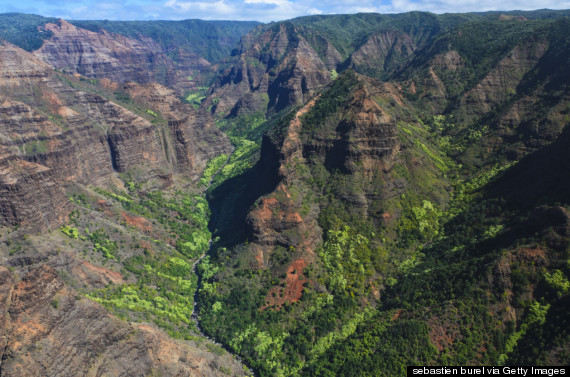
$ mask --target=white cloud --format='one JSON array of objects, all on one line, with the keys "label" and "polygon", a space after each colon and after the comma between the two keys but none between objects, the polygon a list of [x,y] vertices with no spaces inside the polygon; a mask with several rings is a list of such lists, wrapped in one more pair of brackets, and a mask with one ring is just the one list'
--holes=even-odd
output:
[{"label": "white cloud", "polygon": [[508,10],[531,10],[548,8],[549,9],[566,9],[570,8],[570,0],[565,0],[561,1],[555,0],[541,0],[531,1],[527,0],[523,1],[517,0],[502,0],[500,3],[495,0],[422,0],[417,2],[408,0],[392,0],[391,5],[383,7],[383,10],[392,13],[397,13],[415,10],[428,11],[435,13],[449,13],[476,12]]},{"label": "white cloud", "polygon": [[[171,8],[176,11],[181,12],[180,17],[185,18],[182,16],[197,12],[201,14],[207,14],[209,13],[213,15],[224,16],[230,15],[236,11],[235,6],[223,0],[219,0],[214,2],[186,1],[171,0],[164,4],[166,7]],[[197,18],[196,16],[191,18]]]},{"label": "white cloud", "polygon": [[10,5],[0,4],[0,12],[17,11],[71,19],[98,19],[121,20],[165,19],[178,20],[193,18],[207,19],[256,20],[264,22],[283,20],[305,15],[320,14],[346,14],[362,12],[398,13],[416,10],[438,13],[455,12],[477,12],[491,10],[528,10],[545,8],[556,9],[570,9],[570,0],[503,0],[499,2],[494,0],[329,0],[163,0],[26,0],[19,3],[12,1]]}]

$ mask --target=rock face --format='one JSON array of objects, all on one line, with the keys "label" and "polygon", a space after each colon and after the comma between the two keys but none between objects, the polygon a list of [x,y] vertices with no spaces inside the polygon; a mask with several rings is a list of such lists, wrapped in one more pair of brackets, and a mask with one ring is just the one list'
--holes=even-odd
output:
[{"label": "rock face", "polygon": [[403,106],[397,90],[390,85],[375,81],[372,85],[363,80],[365,84],[355,91],[348,110],[334,133],[328,132],[316,132],[310,137],[306,137],[303,152],[306,158],[316,158],[330,170],[338,169],[348,172],[352,172],[362,169],[369,171],[380,168],[388,169],[401,148],[401,144],[397,136],[396,120],[381,107],[373,98],[387,97],[398,106]]},{"label": "rock face", "polygon": [[350,59],[349,66],[361,73],[374,77],[380,76],[384,77],[388,77],[396,71],[414,53],[417,48],[412,38],[404,32],[390,31],[372,35],[368,40],[351,55]]},{"label": "rock face", "polygon": [[326,55],[322,59],[314,48],[302,35],[300,27],[286,21],[266,30],[260,29],[247,35],[242,39],[241,50],[231,67],[226,70],[214,86],[205,102],[205,106],[211,106],[212,112],[217,115],[235,115],[254,112],[278,111],[292,105],[304,103],[332,79],[330,70],[335,68],[341,56],[327,41]]},{"label": "rock face", "polygon": [[465,110],[468,120],[474,119],[483,115],[502,103],[505,103],[515,95],[518,87],[525,74],[533,68],[544,54],[548,48],[548,42],[544,40],[533,41],[517,46],[512,50],[478,83],[476,87],[467,92],[463,97],[461,105]]},{"label": "rock face", "polygon": [[44,166],[19,159],[9,160],[3,160],[0,164],[0,225],[16,225],[27,226],[35,230],[45,230],[53,224],[58,224],[66,221],[69,210],[69,203],[62,187],[57,184],[53,174],[53,170]]},{"label": "rock face", "polygon": [[[0,47],[3,68],[0,91],[0,163],[3,168],[2,190],[11,193],[5,197],[0,222],[13,225],[37,225],[40,229],[51,223],[55,225],[65,219],[68,208],[63,193],[63,186],[70,182],[85,184],[103,184],[116,172],[122,173],[137,168],[142,172],[137,179],[146,180],[155,177],[167,177],[175,173],[183,173],[194,179],[198,178],[210,158],[232,150],[229,141],[215,126],[207,114],[199,113],[176,97],[175,92],[157,84],[140,85],[128,83],[122,91],[133,94],[129,101],[137,103],[138,113],[119,105],[100,94],[74,88],[83,81],[50,71],[48,66],[29,53],[6,43]],[[98,90],[119,89],[118,85],[106,80]],[[25,166],[31,167],[26,173]]]},{"label": "rock face", "polygon": [[142,324],[130,325],[111,316],[103,307],[79,296],[65,285],[52,268],[45,266],[33,270],[19,282],[6,268],[0,266],[0,374],[8,376],[54,376],[58,375],[105,376],[130,376],[155,374],[172,376],[176,375],[195,376],[225,376],[221,369],[236,376],[244,375],[240,365],[228,356],[217,356],[186,343],[172,340],[161,331],[149,325]]},{"label": "rock face", "polygon": [[263,141],[265,145],[261,158],[277,159],[278,179],[279,183],[273,192],[261,198],[256,207],[248,214],[248,219],[255,242],[250,246],[257,262],[257,268],[268,268],[272,251],[278,246],[285,248],[296,247],[296,260],[310,261],[313,257],[321,232],[316,220],[318,212],[316,207],[311,209],[301,216],[301,195],[292,196],[290,191],[299,189],[298,178],[295,173],[296,166],[304,163],[302,142],[300,138],[301,124],[300,117],[314,106],[316,100],[312,100],[296,113],[282,136],[275,139],[266,136]]},{"label": "rock face", "polygon": [[203,111],[198,111],[188,104],[182,103],[172,90],[155,83],[144,85],[129,83],[122,88],[128,93],[130,97],[147,106],[154,111],[164,114],[168,123],[168,130],[171,136],[166,142],[167,159],[179,172],[194,173],[203,170],[208,160],[220,154],[231,152],[231,146],[227,137],[215,125],[211,117]]},{"label": "rock face", "polygon": [[161,46],[155,41],[150,38],[141,37],[140,41],[117,34],[111,34],[106,31],[94,32],[77,27],[64,20],[59,19],[57,23],[49,23],[44,26],[45,30],[51,32],[52,36],[33,55],[55,68],[72,73],[76,73],[89,77],[110,79],[117,82],[135,81],[141,83],[156,81],[175,87],[181,92],[192,89],[194,85],[186,78],[198,70],[202,70],[210,66],[209,62],[204,59],[194,55],[186,54],[180,57],[184,64],[176,65],[162,50]]},{"label": "rock face", "polygon": [[0,40],[0,85],[4,87],[22,86],[30,81],[39,80],[47,77],[51,70],[49,65],[45,63],[38,58],[30,54],[22,53],[21,49],[9,43]]}]

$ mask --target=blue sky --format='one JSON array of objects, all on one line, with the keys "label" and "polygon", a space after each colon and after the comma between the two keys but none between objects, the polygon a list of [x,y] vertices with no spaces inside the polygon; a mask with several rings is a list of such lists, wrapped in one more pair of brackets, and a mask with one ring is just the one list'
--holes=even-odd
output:
[{"label": "blue sky", "polygon": [[276,21],[305,15],[355,13],[361,12],[398,13],[415,10],[428,11],[436,13],[499,10],[529,10],[545,8],[556,9],[570,9],[570,0],[504,0],[499,2],[495,0],[339,0],[335,1],[323,0],[20,0],[0,0],[0,13],[9,12],[17,12],[30,13],[69,19],[147,20],[178,20],[196,18],[208,20],[255,20],[263,22]]}]

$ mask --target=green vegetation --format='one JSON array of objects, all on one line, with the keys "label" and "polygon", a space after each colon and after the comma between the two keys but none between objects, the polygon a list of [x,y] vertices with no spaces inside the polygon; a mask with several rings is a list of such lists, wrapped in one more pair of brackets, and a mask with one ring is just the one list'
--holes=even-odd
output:
[{"label": "green vegetation", "polygon": [[544,278],[548,286],[556,290],[558,295],[561,296],[566,293],[570,290],[570,282],[567,277],[563,274],[561,270],[555,270],[552,274],[548,273],[549,272],[545,273]]},{"label": "green vegetation", "polygon": [[100,229],[90,234],[86,229],[86,235],[89,240],[93,243],[93,247],[96,252],[101,252],[106,259],[117,259],[117,255],[118,247],[116,241],[111,241],[108,236],[103,230]]},{"label": "green vegetation", "polygon": [[145,37],[150,37],[162,46],[163,50],[168,52],[177,63],[180,59],[179,49],[200,56],[213,63],[229,55],[239,42],[240,38],[260,23],[249,21],[206,21],[196,20],[171,21],[69,21],[76,26],[97,32],[103,29],[113,33],[121,34],[131,38],[138,39]]},{"label": "green vegetation", "polygon": [[177,190],[170,198],[166,198],[161,191],[148,192],[136,198],[124,193],[117,194],[99,189],[94,189],[99,193],[109,198],[117,200],[124,209],[149,219],[154,219],[167,228],[176,238],[176,249],[189,258],[197,257],[206,251],[211,234],[208,228],[209,207],[205,198],[199,195],[190,195]]},{"label": "green vegetation", "polygon": [[150,109],[146,109],[145,111],[148,115],[149,114],[154,117],[158,117],[158,116],[154,111]]},{"label": "green vegetation", "polygon": [[192,105],[195,109],[199,108],[201,104],[203,99],[206,98],[206,91],[210,88],[206,87],[198,87],[198,91],[187,94],[184,100]]},{"label": "green vegetation", "polygon": [[171,337],[187,339],[196,339],[195,326],[191,319],[193,309],[194,295],[197,285],[197,276],[191,273],[192,267],[188,260],[177,257],[170,257],[164,254],[154,256],[148,255],[132,257],[125,262],[125,268],[137,277],[137,283],[114,286],[91,292],[87,296],[91,299],[102,304],[120,316],[136,320],[152,321],[167,331]]},{"label": "green vegetation", "polygon": [[333,294],[348,292],[351,296],[362,294],[366,282],[373,274],[373,251],[370,247],[370,240],[360,234],[351,231],[350,227],[345,225],[342,230],[329,230],[326,237],[323,247],[318,250],[318,253],[328,274],[327,288]]},{"label": "green vegetation", "polygon": [[349,71],[340,79],[336,80],[333,84],[322,96],[308,114],[303,115],[301,119],[303,127],[303,132],[312,132],[324,122],[330,116],[334,114],[349,102],[346,97],[358,83],[356,76],[353,72]]},{"label": "green vegetation", "polygon": [[78,229],[70,226],[62,226],[60,229],[64,234],[73,239],[78,239],[79,237],[79,233]]},{"label": "green vegetation", "polygon": [[498,363],[502,365],[506,362],[508,357],[507,354],[511,353],[519,340],[525,335],[528,330],[530,326],[539,326],[545,324],[546,315],[550,307],[549,304],[543,306],[537,302],[533,302],[530,306],[528,315],[524,322],[521,326],[519,331],[515,332],[507,339],[505,347],[505,353],[499,356]]},{"label": "green vegetation", "polygon": [[227,161],[218,172],[214,178],[210,189],[213,189],[223,182],[229,179],[244,173],[248,169],[252,167],[252,162],[259,150],[259,145],[253,141],[245,139],[240,140],[238,139],[234,139],[234,143],[235,149]]},{"label": "green vegetation", "polygon": [[46,141],[39,140],[35,140],[27,143],[23,145],[24,153],[28,155],[43,154],[48,152],[48,147]]},{"label": "green vegetation", "polygon": [[213,177],[225,164],[228,159],[228,155],[222,154],[208,161],[207,165],[202,175],[201,184],[207,187],[209,186]]},{"label": "green vegetation", "polygon": [[[95,252],[103,254],[103,258],[121,262],[124,269],[123,276],[131,275],[135,282],[115,285],[111,284],[102,289],[97,289],[86,292],[86,296],[108,308],[119,317],[133,321],[149,321],[155,323],[173,337],[183,339],[197,339],[195,324],[191,318],[194,305],[194,297],[197,287],[197,277],[193,272],[193,262],[209,248],[210,233],[207,228],[209,212],[208,204],[202,196],[183,192],[179,190],[167,193],[160,191],[143,191],[138,183],[131,182],[129,174],[124,174],[125,186],[129,187],[129,192],[111,192],[96,188],[94,191],[110,200],[117,206],[128,212],[121,212],[127,229],[132,225],[135,232],[142,230],[135,226],[142,226],[146,229],[162,229],[170,244],[175,244],[175,249],[159,239],[143,241],[133,237],[133,244],[127,245],[111,238],[106,230],[101,229],[91,232],[87,229],[82,231],[70,226],[61,227],[61,231],[78,242],[90,242]],[[73,196],[75,202],[86,208],[91,199],[83,194]],[[134,255],[127,250],[138,250]]]},{"label": "green vegetation", "polygon": [[56,21],[56,18],[48,18],[40,16],[17,13],[5,13],[0,15],[0,38],[18,46],[28,51],[32,51],[41,47],[45,39],[51,38],[52,32],[41,30],[41,27],[47,23]]}]

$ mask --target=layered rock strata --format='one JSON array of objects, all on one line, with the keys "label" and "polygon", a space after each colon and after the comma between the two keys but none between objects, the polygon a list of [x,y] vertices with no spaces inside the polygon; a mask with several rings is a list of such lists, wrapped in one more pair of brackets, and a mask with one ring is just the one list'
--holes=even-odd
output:
[{"label": "layered rock strata", "polygon": [[0,267],[0,374],[8,376],[53,376],[57,375],[94,376],[174,375],[195,376],[222,376],[229,371],[231,375],[240,376],[244,374],[240,364],[228,355],[218,356],[196,347],[189,343],[172,340],[161,331],[147,324],[128,324],[112,316],[101,306],[80,296],[74,291],[66,287],[52,267],[43,266],[31,271],[19,281],[4,267]]},{"label": "layered rock strata", "polygon": [[[70,182],[85,184],[104,185],[115,172],[122,173],[137,169],[136,179],[146,181],[153,178],[169,181],[174,173],[182,173],[193,179],[198,179],[208,160],[221,153],[230,153],[231,147],[228,138],[216,127],[208,114],[198,112],[178,99],[174,91],[157,84],[142,85],[130,83],[123,88],[109,80],[102,82],[100,87],[85,85],[78,87],[79,79],[56,73],[31,54],[5,42],[0,48],[3,69],[0,79],[0,164],[3,168],[2,189],[12,194],[6,194],[0,214],[0,223],[14,225],[30,225],[42,229],[49,224],[57,225],[66,218],[67,202],[63,196],[63,187]],[[110,100],[109,90],[130,94],[128,108]]]}]

